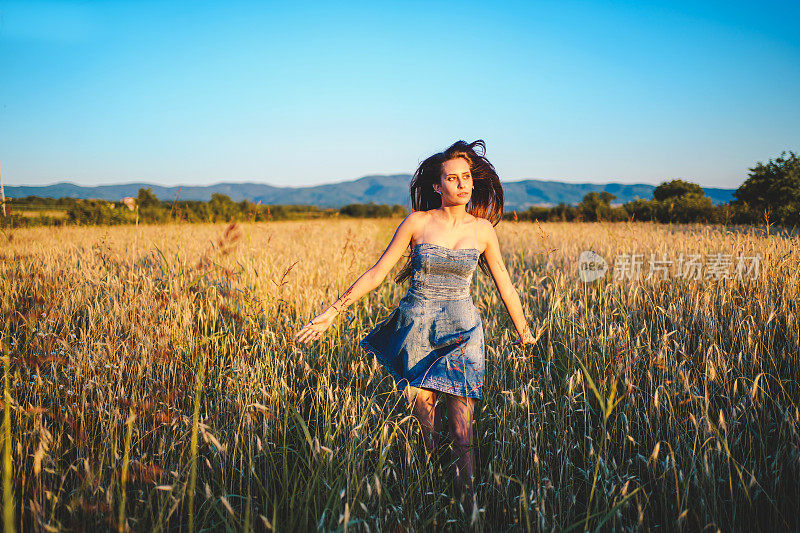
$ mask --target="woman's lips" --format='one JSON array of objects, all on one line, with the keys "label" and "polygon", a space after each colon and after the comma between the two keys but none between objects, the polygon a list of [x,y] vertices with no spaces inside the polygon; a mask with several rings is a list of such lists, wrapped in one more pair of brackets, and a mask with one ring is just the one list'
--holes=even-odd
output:
[{"label": "woman's lips", "polygon": [[458,196],[463,197],[461,196],[466,196],[469,194],[465,192],[466,193],[459,193]]}]

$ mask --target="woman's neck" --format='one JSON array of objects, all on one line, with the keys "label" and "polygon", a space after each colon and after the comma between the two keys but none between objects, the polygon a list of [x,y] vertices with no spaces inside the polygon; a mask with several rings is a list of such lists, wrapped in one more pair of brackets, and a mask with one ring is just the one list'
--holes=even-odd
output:
[{"label": "woman's neck", "polygon": [[440,212],[439,218],[445,223],[452,225],[456,225],[465,221],[468,215],[465,206],[461,205],[455,205],[451,206],[442,206],[434,210]]}]

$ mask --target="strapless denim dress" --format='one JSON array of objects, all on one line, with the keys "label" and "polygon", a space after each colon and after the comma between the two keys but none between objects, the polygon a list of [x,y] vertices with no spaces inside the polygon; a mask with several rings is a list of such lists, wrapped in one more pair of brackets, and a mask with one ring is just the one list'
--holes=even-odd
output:
[{"label": "strapless denim dress", "polygon": [[367,352],[373,355],[394,379],[398,390],[428,388],[458,396],[481,399],[484,376],[484,332],[483,323],[470,293],[471,280],[481,254],[476,248],[451,249],[429,243],[419,243],[412,248],[411,260],[413,271],[408,290],[388,317],[373,328],[358,344]]}]

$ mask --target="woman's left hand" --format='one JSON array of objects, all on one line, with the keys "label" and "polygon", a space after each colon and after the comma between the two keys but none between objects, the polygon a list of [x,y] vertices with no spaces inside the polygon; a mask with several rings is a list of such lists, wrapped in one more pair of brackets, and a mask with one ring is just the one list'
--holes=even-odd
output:
[{"label": "woman's left hand", "polygon": [[330,312],[326,311],[315,317],[311,320],[305,326],[295,333],[294,338],[297,342],[304,343],[320,338],[327,329],[332,325],[333,321],[336,316],[336,312]]}]

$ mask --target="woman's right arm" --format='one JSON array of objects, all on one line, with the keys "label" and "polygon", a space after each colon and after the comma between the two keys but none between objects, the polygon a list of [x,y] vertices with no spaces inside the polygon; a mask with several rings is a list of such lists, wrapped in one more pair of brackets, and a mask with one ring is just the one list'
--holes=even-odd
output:
[{"label": "woman's right arm", "polygon": [[391,241],[377,262],[357,279],[339,298],[302,328],[295,336],[301,343],[308,339],[313,339],[327,329],[331,324],[334,318],[350,305],[374,289],[381,285],[385,278],[407,249],[415,232],[420,229],[423,222],[424,212],[411,212],[398,226]]}]

